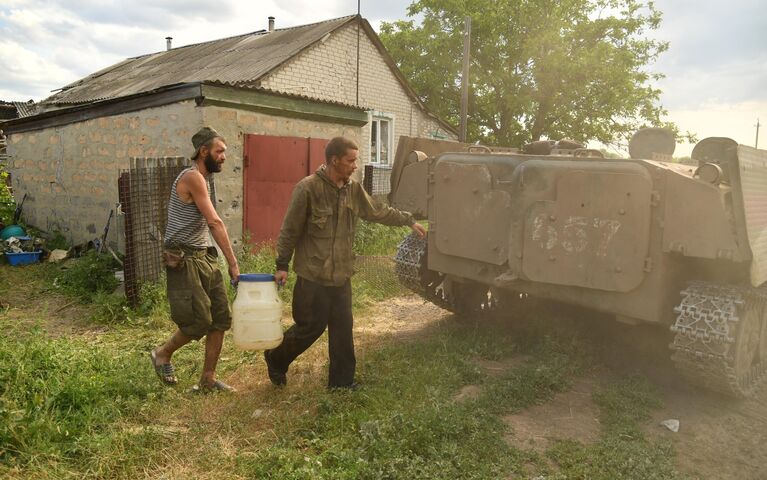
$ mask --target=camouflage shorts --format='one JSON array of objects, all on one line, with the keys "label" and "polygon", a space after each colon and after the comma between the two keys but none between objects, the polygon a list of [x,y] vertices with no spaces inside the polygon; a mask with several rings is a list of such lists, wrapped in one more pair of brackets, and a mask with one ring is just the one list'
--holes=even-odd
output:
[{"label": "camouflage shorts", "polygon": [[183,249],[167,249],[173,251],[183,250],[183,259],[177,268],[166,268],[167,278],[167,293],[172,319],[183,333],[195,339],[200,339],[212,330],[227,331],[231,326],[231,313],[223,275],[217,263],[217,252],[212,246],[205,250]]}]

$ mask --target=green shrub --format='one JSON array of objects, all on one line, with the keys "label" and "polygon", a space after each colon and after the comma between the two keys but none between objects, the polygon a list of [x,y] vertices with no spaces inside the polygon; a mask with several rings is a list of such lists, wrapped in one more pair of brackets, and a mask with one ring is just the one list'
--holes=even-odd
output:
[{"label": "green shrub", "polygon": [[98,324],[111,324],[124,321],[128,319],[128,315],[131,310],[128,306],[126,297],[121,294],[102,292],[98,292],[90,297],[89,301],[93,306],[90,322]]},{"label": "green shrub", "polygon": [[160,313],[166,313],[168,310],[167,291],[165,287],[166,281],[164,272],[158,282],[146,282],[141,284],[139,290],[139,303],[134,310],[134,313],[143,316],[148,316]]},{"label": "green shrub", "polygon": [[55,277],[55,285],[60,288],[66,293],[76,297],[85,302],[91,302],[97,294],[113,292],[120,282],[115,278],[114,273],[119,266],[110,254],[99,254],[92,250],[81,257],[70,261],[64,265],[68,268]]},{"label": "green shrub", "polygon": [[12,222],[16,204],[12,194],[6,183],[9,176],[9,173],[5,170],[4,166],[0,165],[0,222],[1,222],[7,225]]},{"label": "green shrub", "polygon": [[[275,272],[275,265],[277,254],[275,246],[269,242],[249,247],[243,248],[238,257],[239,268],[242,274],[251,273],[265,273],[270,274]],[[288,277],[288,283],[278,291],[281,299],[287,306],[292,302],[292,292],[295,281],[295,274],[291,271]]]},{"label": "green shrub", "polygon": [[170,318],[169,305],[167,299],[165,274],[155,282],[142,282],[139,287],[139,302],[133,309],[129,306],[125,295],[121,293],[103,292],[98,292],[91,296],[90,301],[94,306],[91,321],[100,324],[110,324],[118,322],[126,322],[132,325],[158,326]]},{"label": "green shrub", "polygon": [[127,306],[127,298],[121,296],[124,305],[123,310],[125,314],[125,320],[132,325],[142,325],[154,328],[162,328],[170,319],[170,308],[167,299],[167,295],[165,275],[163,274],[159,280],[155,282],[146,282],[141,284],[139,290],[139,302],[134,309]]},{"label": "green shrub", "polygon": [[253,245],[248,248],[243,248],[238,257],[238,261],[241,273],[272,273],[275,271],[276,249],[274,245],[270,243],[261,243],[263,244]]},{"label": "green shrub", "polygon": [[375,223],[360,220],[357,224],[353,246],[354,252],[358,255],[393,255],[402,239],[410,233],[410,227],[394,227],[386,226]]},{"label": "green shrub", "polygon": [[52,250],[58,249],[67,250],[69,249],[71,245],[64,235],[59,231],[54,231],[46,241],[45,245],[47,249]]}]

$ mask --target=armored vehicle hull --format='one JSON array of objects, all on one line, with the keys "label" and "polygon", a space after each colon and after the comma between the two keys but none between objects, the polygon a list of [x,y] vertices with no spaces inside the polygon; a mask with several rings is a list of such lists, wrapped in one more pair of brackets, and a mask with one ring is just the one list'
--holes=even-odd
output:
[{"label": "armored vehicle hull", "polygon": [[409,156],[409,162],[399,158],[391,201],[397,207],[411,209],[429,219],[429,235],[425,241],[410,236],[401,243],[396,259],[398,277],[408,287],[444,308],[461,313],[479,313],[497,308],[513,308],[522,296],[556,300],[612,314],[625,323],[653,323],[676,332],[672,347],[674,361],[692,381],[739,396],[751,395],[766,378],[767,360],[767,152],[724,142],[708,142],[707,157],[694,166],[644,159],[604,159],[585,149],[553,150],[554,155],[531,155],[518,153],[460,152]]}]

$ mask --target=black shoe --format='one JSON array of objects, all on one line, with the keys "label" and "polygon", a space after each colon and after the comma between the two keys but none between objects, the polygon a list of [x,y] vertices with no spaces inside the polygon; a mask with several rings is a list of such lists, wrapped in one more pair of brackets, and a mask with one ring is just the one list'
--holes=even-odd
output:
[{"label": "black shoe", "polygon": [[284,386],[287,384],[286,373],[278,371],[272,367],[269,358],[269,351],[265,349],[264,353],[264,357],[267,368],[268,376],[272,384],[276,386]]},{"label": "black shoe", "polygon": [[361,389],[362,385],[357,382],[353,382],[346,385],[341,385],[337,386],[331,385],[328,386],[328,390],[333,391],[357,391]]}]

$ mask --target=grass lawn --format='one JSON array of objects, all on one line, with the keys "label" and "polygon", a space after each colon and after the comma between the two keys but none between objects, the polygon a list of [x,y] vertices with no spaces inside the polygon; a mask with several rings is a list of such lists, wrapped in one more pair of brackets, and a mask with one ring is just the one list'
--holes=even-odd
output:
[{"label": "grass lawn", "polygon": [[[174,389],[162,386],[150,368],[148,352],[172,332],[159,289],[148,289],[147,304],[134,312],[104,293],[95,295],[81,305],[82,297],[53,286],[61,275],[59,267],[44,265],[15,268],[0,264],[0,326],[5,333],[0,339],[0,478],[81,478],[474,479],[536,478],[541,479],[660,479],[683,478],[674,471],[674,453],[669,444],[645,436],[640,426],[661,403],[652,385],[642,377],[621,378],[598,386],[593,395],[600,427],[595,441],[557,440],[542,451],[515,446],[507,439],[515,428],[503,419],[569,390],[575,381],[600,367],[591,353],[600,349],[574,329],[528,313],[526,318],[464,321],[416,299],[395,297],[379,303],[374,295],[355,305],[358,376],[365,388],[355,392],[326,392],[327,340],[324,336],[291,367],[288,387],[277,389],[269,384],[260,352],[236,351],[227,335],[218,375],[240,389],[239,394],[199,396],[186,393],[201,372],[202,344],[189,344],[173,357],[181,384]],[[268,252],[242,259],[254,272],[272,266]],[[365,298],[367,289],[357,282],[355,294]],[[498,371],[486,368],[487,362],[506,366]]]}]

